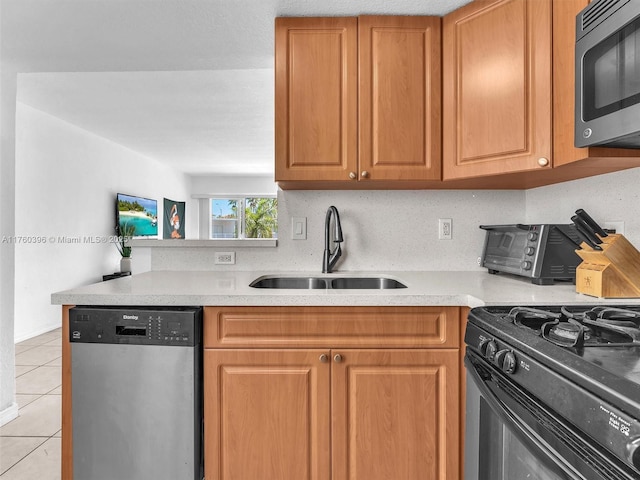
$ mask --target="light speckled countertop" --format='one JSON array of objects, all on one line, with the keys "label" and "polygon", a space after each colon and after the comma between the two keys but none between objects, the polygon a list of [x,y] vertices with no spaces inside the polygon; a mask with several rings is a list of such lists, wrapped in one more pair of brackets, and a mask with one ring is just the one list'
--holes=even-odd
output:
[{"label": "light speckled countertop", "polygon": [[[476,307],[487,304],[518,305],[632,303],[640,303],[640,299],[603,299],[576,293],[574,284],[560,283],[550,286],[532,285],[528,280],[506,275],[491,275],[485,272],[442,271],[422,272],[342,272],[326,275],[315,272],[197,271],[153,271],[145,273],[80,287],[52,294],[52,303],[63,305],[126,305],[149,306],[153,305],[214,306],[232,305],[239,306],[433,306],[439,305]],[[401,280],[409,288],[382,290],[352,290],[324,289],[319,290],[257,289],[248,286],[257,277],[276,273],[281,276],[324,276],[333,278],[339,276],[370,276],[381,275]]]}]

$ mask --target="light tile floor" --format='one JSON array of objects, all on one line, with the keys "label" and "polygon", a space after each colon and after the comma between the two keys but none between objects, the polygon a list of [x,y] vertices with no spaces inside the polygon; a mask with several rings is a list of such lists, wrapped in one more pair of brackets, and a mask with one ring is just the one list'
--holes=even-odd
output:
[{"label": "light tile floor", "polygon": [[0,428],[0,480],[61,480],[61,440],[60,436],[61,422],[61,328],[33,338],[22,342],[16,345],[16,398],[19,408],[19,417]]}]

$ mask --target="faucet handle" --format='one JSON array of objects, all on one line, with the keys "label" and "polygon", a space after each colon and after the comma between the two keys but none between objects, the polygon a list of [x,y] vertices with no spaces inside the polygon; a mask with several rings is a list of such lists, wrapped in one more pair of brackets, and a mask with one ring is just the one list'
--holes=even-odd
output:
[{"label": "faucet handle", "polygon": [[335,225],[335,234],[334,243],[338,243],[338,249],[339,247],[339,243],[344,241],[343,240],[343,236],[341,226],[340,217],[337,209],[334,207],[335,220],[334,218]]}]

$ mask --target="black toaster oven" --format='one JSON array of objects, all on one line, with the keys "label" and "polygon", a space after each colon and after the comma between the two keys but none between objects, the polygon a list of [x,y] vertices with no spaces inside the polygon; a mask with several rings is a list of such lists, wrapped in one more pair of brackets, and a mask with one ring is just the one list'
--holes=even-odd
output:
[{"label": "black toaster oven", "polygon": [[575,282],[576,268],[583,260],[575,253],[576,247],[581,241],[572,224],[513,224],[509,225],[480,225],[487,232],[480,266],[487,268],[489,273],[495,274],[501,272],[530,278],[533,284],[546,285],[552,284],[556,281],[571,281]]}]

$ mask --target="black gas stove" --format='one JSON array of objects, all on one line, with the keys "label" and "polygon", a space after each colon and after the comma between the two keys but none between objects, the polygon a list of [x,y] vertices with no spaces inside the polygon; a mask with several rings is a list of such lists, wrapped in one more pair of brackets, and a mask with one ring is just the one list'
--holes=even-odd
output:
[{"label": "black gas stove", "polygon": [[[558,431],[558,443],[585,443],[587,452],[576,456],[588,458],[589,468],[599,471],[602,479],[640,478],[640,306],[581,306],[512,307],[508,306],[477,307],[470,311],[465,338],[467,345],[467,369],[474,365],[479,376],[496,385],[500,392],[521,390],[519,403],[526,409],[535,411],[531,404],[541,405],[546,414],[533,416],[534,429],[553,423]],[[577,478],[593,478],[586,475]]]}]

